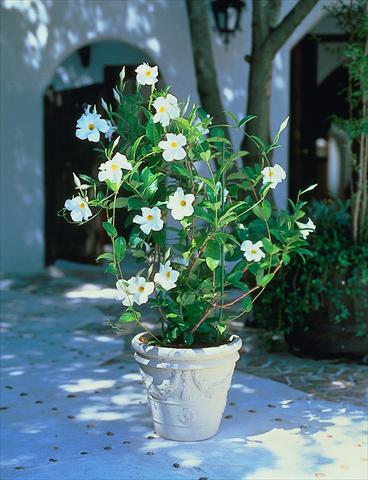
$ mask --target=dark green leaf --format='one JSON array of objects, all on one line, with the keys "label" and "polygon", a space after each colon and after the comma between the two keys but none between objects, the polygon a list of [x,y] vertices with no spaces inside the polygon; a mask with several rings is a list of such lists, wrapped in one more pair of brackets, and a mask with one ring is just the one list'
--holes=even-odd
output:
[{"label": "dark green leaf", "polygon": [[103,227],[104,229],[111,238],[115,238],[117,235],[117,231],[115,227],[109,222],[103,222]]},{"label": "dark green leaf", "polygon": [[117,261],[119,262],[123,260],[125,256],[126,250],[126,241],[124,237],[123,237],[120,236],[116,238],[114,243],[115,251],[115,256]]}]

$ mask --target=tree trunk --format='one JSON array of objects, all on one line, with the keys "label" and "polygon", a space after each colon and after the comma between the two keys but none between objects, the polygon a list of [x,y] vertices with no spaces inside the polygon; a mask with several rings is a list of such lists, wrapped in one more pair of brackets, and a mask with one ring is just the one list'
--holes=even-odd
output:
[{"label": "tree trunk", "polygon": [[[272,70],[272,59],[267,59],[265,53],[263,56],[255,57],[250,73],[248,89],[247,114],[255,115],[258,117],[247,124],[247,133],[250,135],[258,135],[264,142],[269,142],[270,120],[270,98]],[[246,164],[253,164],[260,160],[260,149],[245,135],[242,144],[241,149],[249,152],[249,154],[245,159]]]},{"label": "tree trunk", "polygon": [[[281,6],[281,0],[253,0],[252,5],[252,51],[249,59],[250,67],[247,107],[246,114],[256,115],[258,117],[247,124],[247,134],[260,136],[264,142],[268,142],[270,134],[270,102],[273,58],[298,25],[319,0],[299,0],[285,17],[277,24]],[[249,137],[245,136],[240,149],[248,151],[250,155],[245,157],[245,164],[253,164],[259,160],[260,156],[259,150]]]},{"label": "tree trunk", "polygon": [[[206,0],[186,0],[191,37],[192,46],[197,82],[197,88],[202,108],[213,117],[214,123],[223,125],[228,123],[222,105],[217,80],[217,76],[213,56],[210,31],[207,11],[208,9]],[[227,137],[228,135],[227,128],[223,128]]]}]

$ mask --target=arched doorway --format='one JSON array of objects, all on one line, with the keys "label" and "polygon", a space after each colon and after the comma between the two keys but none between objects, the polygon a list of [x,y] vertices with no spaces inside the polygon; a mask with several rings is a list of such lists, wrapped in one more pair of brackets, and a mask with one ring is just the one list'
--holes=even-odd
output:
[{"label": "arched doorway", "polygon": [[94,263],[96,256],[103,252],[107,242],[100,217],[93,220],[82,228],[67,223],[64,219],[57,216],[57,211],[63,208],[65,200],[75,192],[72,173],[83,173],[96,178],[99,164],[102,160],[94,150],[97,144],[79,140],[75,135],[76,123],[86,105],[97,105],[98,112],[102,114],[101,97],[110,104],[115,102],[112,91],[113,86],[117,83],[122,66],[126,66],[126,78],[128,82],[126,93],[130,94],[135,87],[135,67],[144,61],[152,63],[149,57],[142,51],[125,43],[104,41],[85,46],[72,54],[58,67],[44,97],[44,120],[45,196],[45,216],[46,264],[51,264],[59,258],[79,262]]}]

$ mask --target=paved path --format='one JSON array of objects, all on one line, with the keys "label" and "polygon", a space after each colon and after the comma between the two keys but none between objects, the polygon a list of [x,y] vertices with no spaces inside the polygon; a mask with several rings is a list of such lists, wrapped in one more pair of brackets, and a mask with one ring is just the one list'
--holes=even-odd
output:
[{"label": "paved path", "polygon": [[42,288],[24,284],[22,288],[12,288],[11,280],[3,282],[2,301],[2,344],[1,421],[2,479],[63,480],[154,480],[188,479],[228,480],[253,479],[292,480],[321,478],[348,480],[363,480],[367,478],[368,459],[366,421],[367,415],[362,406],[315,399],[308,394],[283,384],[237,371],[234,377],[220,433],[211,440],[194,443],[180,443],[161,439],[154,434],[142,384],[131,359],[128,336],[116,336],[102,323],[116,307],[111,299],[114,291],[96,286],[93,271],[76,277],[67,271],[55,271],[53,280],[49,278]]}]

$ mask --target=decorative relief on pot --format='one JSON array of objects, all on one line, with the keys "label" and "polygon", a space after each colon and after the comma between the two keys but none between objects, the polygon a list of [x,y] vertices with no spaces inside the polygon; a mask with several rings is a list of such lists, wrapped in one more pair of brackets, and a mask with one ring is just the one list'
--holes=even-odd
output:
[{"label": "decorative relief on pot", "polygon": [[211,378],[205,370],[173,370],[168,378],[163,380],[158,384],[156,379],[141,369],[142,378],[149,395],[154,399],[161,400],[166,400],[169,398],[175,398],[182,401],[191,401],[193,398],[193,392],[195,388],[205,396],[210,399],[220,395],[223,391],[224,387],[228,388],[233,368],[230,368],[221,378],[214,381],[208,380]]},{"label": "decorative relief on pot", "polygon": [[194,418],[194,412],[189,408],[182,408],[177,417],[180,422],[185,425],[188,425],[192,423]]},{"label": "decorative relief on pot", "polygon": [[199,370],[192,371],[192,375],[193,381],[198,390],[203,393],[206,397],[210,399],[215,397],[219,395],[223,392],[224,388],[228,388],[228,383],[230,382],[233,369],[232,367],[228,372],[219,379],[214,382],[208,381],[208,372]]},{"label": "decorative relief on pot", "polygon": [[176,377],[177,376],[176,371],[173,371],[169,378],[164,380],[159,384],[154,384],[154,378],[146,373],[141,368],[141,373],[143,381],[149,395],[153,398],[159,400],[167,400],[169,396],[173,393],[174,389],[175,389]]}]

